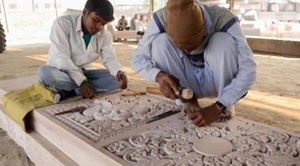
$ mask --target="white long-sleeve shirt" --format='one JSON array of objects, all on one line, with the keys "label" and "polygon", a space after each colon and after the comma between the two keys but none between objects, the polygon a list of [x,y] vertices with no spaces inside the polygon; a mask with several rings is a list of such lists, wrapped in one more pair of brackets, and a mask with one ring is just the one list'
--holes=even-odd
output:
[{"label": "white long-sleeve shirt", "polygon": [[142,21],[138,20],[136,23],[136,29],[137,33],[139,31],[145,31],[146,29],[146,27],[144,26]]},{"label": "white long-sleeve shirt", "polygon": [[[238,56],[238,73],[229,85],[224,88],[224,90],[218,100],[226,106],[230,106],[240,99],[252,86],[256,79],[256,65],[253,59],[253,54],[246,41],[246,39],[238,22],[235,22],[227,31],[228,34],[234,38],[237,48]],[[142,39],[139,43],[138,48],[134,52],[131,58],[131,66],[136,73],[140,76],[149,81],[155,82],[155,79],[157,75],[161,70],[154,65],[152,61],[151,48],[153,40],[161,33],[154,19],[152,19],[149,25],[145,34]],[[207,11],[202,7],[204,13],[206,18],[207,26],[206,33],[207,35],[212,27],[212,22]]]},{"label": "white long-sleeve shirt", "polygon": [[83,37],[83,34],[81,24],[82,15],[68,15],[66,16],[62,16],[55,20],[51,30],[50,36],[51,44],[48,54],[48,59],[47,64],[56,67],[61,70],[65,72],[75,81],[78,86],[86,79],[82,72],[83,67],[85,70],[93,69],[92,63],[100,57],[102,58],[102,63],[109,71],[112,75],[116,76],[117,72],[120,70],[124,71],[121,65],[117,59],[112,44],[112,39],[110,33],[104,29],[97,34],[93,35],[87,48],[86,47]]}]

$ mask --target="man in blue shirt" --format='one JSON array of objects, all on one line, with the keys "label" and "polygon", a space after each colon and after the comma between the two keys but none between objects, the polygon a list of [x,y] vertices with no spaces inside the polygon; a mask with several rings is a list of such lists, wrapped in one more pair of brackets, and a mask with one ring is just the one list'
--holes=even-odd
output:
[{"label": "man in blue shirt", "polygon": [[[237,18],[227,9],[216,6],[207,6],[193,0],[169,0],[165,8],[160,9],[154,13],[153,18],[137,48],[131,58],[131,65],[134,70],[139,75],[147,80],[159,83],[160,90],[167,98],[176,99],[178,103],[179,87],[191,88],[194,92],[194,98],[184,105],[183,109],[191,120],[196,126],[204,126],[209,125],[217,119],[230,111],[231,106],[244,96],[246,95],[248,91],[256,80],[256,65],[253,59],[253,54],[247,43],[240,26]],[[210,106],[202,108],[197,102],[197,98],[217,98],[217,101]]]}]

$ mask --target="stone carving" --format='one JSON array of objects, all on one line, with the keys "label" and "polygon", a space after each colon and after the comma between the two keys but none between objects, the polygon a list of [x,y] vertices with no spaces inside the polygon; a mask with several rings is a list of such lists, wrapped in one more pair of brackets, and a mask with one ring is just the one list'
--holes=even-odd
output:
[{"label": "stone carving", "polygon": [[[104,95],[100,96],[94,101],[88,100],[81,100],[76,102],[72,102],[64,104],[61,104],[49,107],[46,107],[45,111],[53,116],[94,141],[104,140],[129,131],[137,128],[146,124],[149,119],[157,115],[161,114],[170,110],[180,110],[180,107],[175,104],[172,100],[165,99],[158,97],[150,95],[132,96],[123,97],[122,94],[126,93],[130,90],[125,90],[125,91],[108,95]],[[54,114],[74,108],[80,106],[84,106],[88,108],[81,112],[67,113],[54,116]]]},{"label": "stone carving", "polygon": [[[193,126],[188,118],[182,117],[174,120],[177,124],[171,123],[160,125],[137,134],[105,146],[108,151],[118,156],[132,165],[144,166],[153,165],[157,166],[162,165],[202,165],[232,165],[236,166],[253,165],[267,165],[271,166],[280,165],[299,165],[300,161],[300,138],[292,135],[257,124],[248,122],[244,123],[237,119],[234,119],[226,123],[213,123],[210,127],[200,128]],[[203,137],[221,138],[230,142],[233,146],[233,151],[224,155],[214,156],[207,156],[197,152],[193,148],[193,143]]]},{"label": "stone carving", "polygon": [[[217,122],[207,127],[203,127],[199,128],[193,125],[189,119],[178,114],[171,115],[167,121],[161,121],[151,122],[151,118],[170,110],[181,110],[173,101],[150,95],[122,97],[122,94],[128,91],[100,96],[95,101],[89,100],[83,100],[41,108],[38,110],[46,112],[95,142],[93,146],[101,151],[108,151],[104,154],[111,153],[110,158],[121,160],[123,165],[144,166],[172,166],[178,165],[191,166],[214,165],[250,166],[255,165],[280,166],[295,166],[300,164],[300,137],[295,135],[253,122],[236,118],[226,122]],[[201,153],[195,143],[201,139],[210,137],[228,142],[232,145],[231,149],[218,155],[214,154]],[[62,114],[54,116],[55,113],[66,111],[79,106],[83,106],[88,108],[81,112],[77,112]]]}]

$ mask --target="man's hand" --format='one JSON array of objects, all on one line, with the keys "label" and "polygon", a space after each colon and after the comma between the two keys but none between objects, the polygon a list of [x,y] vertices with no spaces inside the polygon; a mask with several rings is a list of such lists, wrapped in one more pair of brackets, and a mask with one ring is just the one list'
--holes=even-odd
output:
[{"label": "man's hand", "polygon": [[184,113],[185,116],[187,113],[193,113],[200,110],[202,108],[198,105],[200,104],[198,103],[196,95],[194,94],[192,98],[187,102],[186,102],[182,108],[182,112]]},{"label": "man's hand", "polygon": [[116,76],[117,80],[122,84],[118,87],[121,89],[126,89],[127,88],[127,84],[128,82],[127,78],[124,73],[123,71],[118,71],[117,75]]},{"label": "man's hand", "polygon": [[213,105],[203,108],[193,113],[188,113],[187,115],[194,125],[201,127],[209,125],[213,122],[218,119],[222,112],[216,105],[217,104],[213,104]]},{"label": "man's hand", "polygon": [[167,72],[160,71],[157,75],[155,79],[156,82],[159,83],[160,87],[159,87],[161,92],[162,92],[165,97],[173,99],[177,99],[177,97],[180,93],[179,88],[180,84],[179,83],[179,79],[170,74],[166,73]]},{"label": "man's hand", "polygon": [[81,96],[83,99],[87,98],[91,99],[95,97],[95,93],[93,88],[91,84],[89,82],[85,82],[85,84],[84,82],[80,89]]}]

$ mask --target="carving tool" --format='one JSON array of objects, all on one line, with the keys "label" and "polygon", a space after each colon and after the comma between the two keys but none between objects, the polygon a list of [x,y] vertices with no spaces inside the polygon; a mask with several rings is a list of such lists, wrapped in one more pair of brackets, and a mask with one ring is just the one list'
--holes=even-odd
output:
[{"label": "carving tool", "polygon": [[[190,100],[193,96],[193,90],[191,89],[179,87],[180,94],[177,97],[184,103]],[[147,87],[146,90],[146,92],[152,94],[156,94],[163,95],[159,88],[157,87]]]},{"label": "carving tool", "polygon": [[54,114],[54,116],[63,114],[67,113],[80,112],[88,108],[85,106],[79,106],[81,107],[76,107],[72,109],[64,111],[57,113]]},{"label": "carving tool", "polygon": [[160,120],[161,119],[165,118],[178,113],[182,111],[180,110],[170,110],[172,111],[168,111],[164,113],[160,114],[149,119],[150,120],[146,123],[149,123]]},{"label": "carving tool", "polygon": [[123,94],[121,95],[125,97],[127,96],[131,96],[140,95],[146,95],[146,92],[132,92]]}]

